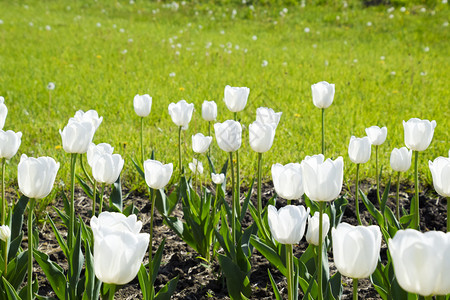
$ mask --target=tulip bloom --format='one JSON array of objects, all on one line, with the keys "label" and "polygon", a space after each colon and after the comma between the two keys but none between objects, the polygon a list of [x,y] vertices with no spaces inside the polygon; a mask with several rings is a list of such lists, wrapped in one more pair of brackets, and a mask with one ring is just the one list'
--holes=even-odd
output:
[{"label": "tulip bloom", "polygon": [[365,131],[369,139],[371,144],[377,146],[382,144],[385,142],[387,135],[387,128],[385,127],[379,128],[381,127],[376,126],[372,126],[370,127],[365,129]]},{"label": "tulip bloom", "polygon": [[416,151],[423,151],[427,149],[430,144],[433,137],[435,126],[436,128],[436,121],[421,120],[417,118],[413,118],[405,122],[404,120],[403,122],[405,141],[406,146],[410,149]]},{"label": "tulip bloom", "polygon": [[436,192],[440,195],[447,198],[447,231],[450,231],[450,203],[449,205],[450,199],[450,158],[444,157],[437,157],[433,162],[429,161],[429,168],[432,174],[433,181],[433,185]]},{"label": "tulip bloom", "polygon": [[322,81],[312,85],[311,88],[312,92],[313,102],[316,107],[324,109],[329,107],[332,103],[334,98],[335,90],[335,86],[334,84],[330,84],[326,81]]},{"label": "tulip bloom", "polygon": [[90,110],[86,112],[80,110],[75,113],[74,117],[69,119],[69,123],[74,121],[79,122],[87,121],[91,122],[95,129],[94,132],[96,131],[102,122],[103,118],[104,117],[99,117],[97,111],[93,110]]},{"label": "tulip bloom", "polygon": [[365,163],[370,159],[371,151],[371,145],[369,137],[357,138],[354,136],[352,136],[349,143],[348,152],[351,161],[354,163],[358,164]]},{"label": "tulip bloom", "polygon": [[267,152],[272,147],[275,134],[275,127],[270,124],[265,124],[259,121],[256,121],[249,125],[249,140],[251,148],[256,152],[261,153]]},{"label": "tulip bloom", "polygon": [[242,140],[242,127],[240,123],[232,120],[228,120],[222,123],[218,123],[214,124],[215,135],[218,145],[223,151],[228,152],[234,152],[238,150],[241,146]]},{"label": "tulip bloom", "polygon": [[190,120],[191,122],[192,115],[194,108],[194,104],[190,103],[190,104],[185,101],[186,100],[182,100],[176,103],[170,103],[168,107],[169,114],[171,117],[173,122],[183,130],[187,130]]},{"label": "tulip bloom", "polygon": [[300,199],[304,193],[303,184],[303,180],[301,164],[297,163],[291,163],[284,165],[284,166],[278,163],[277,164],[273,164],[271,170],[272,178],[275,190],[278,195],[287,200],[291,200]]},{"label": "tulip bloom", "polygon": [[8,160],[12,158],[17,152],[20,146],[21,142],[22,133],[20,132],[16,133],[10,130],[6,131],[4,131],[0,129],[0,158],[8,159]]},{"label": "tulip bloom", "polygon": [[135,112],[138,116],[142,117],[146,117],[150,114],[151,110],[152,102],[152,97],[151,97],[147,94],[141,95],[137,94],[134,98],[133,100],[133,104]]},{"label": "tulip bloom", "polygon": [[445,233],[437,231],[431,231],[424,233],[411,229],[397,231],[396,235],[388,241],[388,247],[393,263],[395,275],[399,285],[406,291],[424,296],[437,295],[446,295],[450,293],[450,277],[447,272],[450,268],[450,232]]},{"label": "tulip bloom", "polygon": [[92,142],[89,146],[87,153],[87,161],[89,165],[93,168],[94,164],[99,157],[105,154],[113,155],[114,148],[109,144],[105,143],[101,143],[96,145]]},{"label": "tulip bloom", "polygon": [[219,185],[223,183],[225,179],[225,175],[222,173],[219,174],[211,173],[211,175],[213,183]]},{"label": "tulip bloom", "polygon": [[210,136],[205,136],[201,133],[197,133],[197,134],[192,136],[192,147],[194,152],[197,153],[201,154],[206,152],[208,149],[212,141],[212,137]]},{"label": "tulip bloom", "polygon": [[60,164],[50,157],[43,157],[35,158],[22,154],[18,167],[18,185],[21,192],[29,198],[41,199],[47,196],[51,192]]},{"label": "tulip bloom", "polygon": [[265,107],[258,107],[256,111],[256,120],[262,123],[267,124],[274,124],[275,129],[276,129],[279,123],[282,113],[282,112],[275,113],[273,109]]},{"label": "tulip bloom", "polygon": [[138,272],[149,244],[149,233],[140,233],[142,226],[142,222],[137,220],[136,215],[133,214],[127,217],[120,213],[102,212],[97,219],[94,215],[90,222],[94,237],[94,268],[96,277],[104,283],[120,285],[126,284],[135,278]]},{"label": "tulip bloom", "polygon": [[409,150],[405,147],[403,147],[399,149],[398,148],[394,148],[392,152],[391,151],[390,162],[391,168],[395,171],[400,172],[404,172],[408,171],[411,165],[412,151],[413,150]]},{"label": "tulip bloom", "polygon": [[189,167],[191,171],[195,174],[203,174],[203,166],[202,162],[200,162],[196,159],[194,157],[193,162],[189,163]]},{"label": "tulip bloom", "polygon": [[8,225],[3,225],[1,226],[0,227],[0,240],[7,242],[11,235],[11,231]]},{"label": "tulip bloom", "polygon": [[337,227],[332,229],[333,256],[336,267],[341,274],[348,277],[356,279],[365,278],[369,277],[375,270],[377,265],[381,244],[381,231],[379,227],[375,225],[369,226],[355,226],[345,223],[340,223]]},{"label": "tulip bloom", "polygon": [[207,101],[205,100],[202,105],[202,117],[205,121],[212,122],[210,121],[215,121],[217,117],[217,103],[216,105],[215,101]]},{"label": "tulip bloom", "polygon": [[149,159],[144,162],[145,179],[148,186],[153,189],[157,190],[165,187],[168,183],[170,179],[173,172],[173,167],[172,163],[166,164],[165,165],[158,161]]},{"label": "tulip bloom", "polygon": [[232,112],[238,112],[242,111],[245,107],[246,106],[250,90],[249,88],[245,87],[232,87],[228,85],[225,87],[224,94],[224,101],[228,109]]},{"label": "tulip bloom", "polygon": [[97,182],[104,183],[110,185],[116,182],[123,168],[124,162],[123,158],[118,154],[108,154],[104,154],[99,156],[92,166],[92,174]]},{"label": "tulip bloom", "polygon": [[59,131],[62,138],[63,148],[67,153],[86,153],[91,142],[92,142],[94,134],[96,129],[91,121],[79,121],[71,120],[62,131],[60,129]]},{"label": "tulip bloom", "polygon": [[0,96],[0,129],[3,129],[8,112],[8,110],[5,104],[4,103],[4,97]]},{"label": "tulip bloom", "polygon": [[[306,235],[306,239],[308,243],[317,246],[319,245],[319,212],[316,211],[313,217],[309,216],[308,217],[308,227]],[[328,233],[330,227],[330,223],[328,214],[323,214],[323,218],[322,222],[323,227],[322,236],[322,243],[324,240]]]}]

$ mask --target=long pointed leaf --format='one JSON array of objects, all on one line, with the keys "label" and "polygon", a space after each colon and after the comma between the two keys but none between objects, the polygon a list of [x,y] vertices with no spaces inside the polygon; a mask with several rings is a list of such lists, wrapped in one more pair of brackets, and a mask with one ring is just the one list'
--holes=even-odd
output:
[{"label": "long pointed leaf", "polygon": [[176,277],[170,280],[156,295],[154,299],[157,300],[170,300],[172,295],[176,289],[177,284],[179,279],[179,276],[176,276]]},{"label": "long pointed leaf", "polygon": [[276,300],[282,300],[282,298],[275,281],[274,280],[271,273],[269,269],[268,270],[268,274],[272,287]]},{"label": "long pointed leaf", "polygon": [[67,287],[66,280],[63,269],[49,258],[48,255],[37,250],[34,251],[34,256],[36,260],[44,272],[53,290],[59,299],[65,299]]}]

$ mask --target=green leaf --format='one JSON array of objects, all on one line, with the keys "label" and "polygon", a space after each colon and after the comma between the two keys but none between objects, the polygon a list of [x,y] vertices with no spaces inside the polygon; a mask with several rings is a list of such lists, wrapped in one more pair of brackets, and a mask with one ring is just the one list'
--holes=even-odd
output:
[{"label": "green leaf", "polygon": [[93,190],[79,175],[75,175],[78,182],[83,190],[89,198],[93,199]]},{"label": "green leaf", "polygon": [[144,265],[142,263],[141,265],[138,274],[138,278],[141,290],[143,295],[143,299],[145,300],[149,300],[150,298],[151,291],[147,290],[150,286],[149,281],[148,274]]},{"label": "green leaf", "polygon": [[17,254],[21,245],[23,237],[23,230],[13,241],[12,239],[9,246],[8,255],[8,261],[11,261]]},{"label": "green leaf", "polygon": [[88,240],[84,240],[86,260],[86,269],[85,276],[86,274],[85,283],[85,290],[82,299],[85,300],[97,300],[99,297],[100,289],[101,285],[101,281],[96,278],[94,269],[94,265],[93,256],[91,252],[91,248]]},{"label": "green leaf", "polygon": [[272,264],[285,276],[287,276],[287,270],[285,265],[278,253],[272,248],[267,245],[260,240],[256,235],[252,235],[250,239],[251,244]]},{"label": "green leaf", "polygon": [[69,251],[65,242],[60,233],[56,227],[52,219],[48,213],[47,216],[47,217],[49,221],[55,235],[56,239],[64,254],[66,258],[69,257]]},{"label": "green leaf", "polygon": [[[23,195],[22,195],[17,202],[14,207],[13,212],[11,223],[11,241],[17,238],[20,234],[22,230],[23,218],[24,212],[27,206],[29,199],[29,198]],[[9,254],[12,258],[13,257],[15,256],[15,252],[13,256],[10,249]]]},{"label": "green leaf", "polygon": [[243,223],[242,222],[242,221],[244,218],[247,211],[247,210],[252,193],[255,179],[253,179],[249,187],[250,187],[247,193],[247,195],[245,199],[244,200],[242,207],[241,216],[240,214],[239,222]]},{"label": "green leaf", "polygon": [[2,276],[3,283],[6,288],[6,292],[8,297],[8,300],[21,300],[21,299],[12,285],[3,277]]},{"label": "green leaf", "polygon": [[122,188],[121,183],[121,178],[120,174],[116,181],[113,185],[110,197],[110,203],[109,201],[110,209],[113,207],[119,212],[122,212],[123,208]]},{"label": "green leaf", "polygon": [[385,225],[384,218],[382,214],[374,206],[363,192],[360,188],[359,191],[362,201],[371,215],[372,215],[380,226],[380,227],[384,227]]},{"label": "green leaf", "polygon": [[19,254],[19,255],[15,257],[9,262],[8,267],[8,271],[6,275],[7,276],[3,275],[13,287],[17,290],[19,289],[19,288],[22,284],[25,278],[27,271],[28,254],[28,250],[25,251],[20,253]]},{"label": "green leaf", "polygon": [[53,206],[53,208],[60,218],[65,226],[68,228],[69,223],[69,219],[68,215],[60,210],[56,207]]},{"label": "green leaf", "polygon": [[385,210],[387,201],[388,199],[389,192],[391,183],[391,179],[389,179],[389,181],[387,185],[385,187],[384,193],[383,193],[380,206],[381,213],[384,215]]},{"label": "green leaf", "polygon": [[310,212],[313,216],[314,214],[314,213],[319,211],[319,207],[317,203],[313,201],[310,200],[309,197],[305,196],[307,195],[305,194],[303,195],[305,204],[308,207],[306,208],[310,208]]},{"label": "green leaf", "polygon": [[66,279],[64,275],[64,270],[58,265],[54,261],[53,263],[47,255],[37,250],[34,251],[34,256],[36,260],[45,274],[53,290],[59,299],[66,299],[66,294],[67,286]]},{"label": "green leaf", "polygon": [[145,174],[143,170],[139,164],[134,160],[136,159],[131,158],[132,161],[138,173],[145,182]]},{"label": "green leaf", "polygon": [[274,280],[269,269],[267,270],[268,274],[272,287],[276,300],[282,300],[282,298],[275,281]]},{"label": "green leaf", "polygon": [[249,296],[251,292],[250,282],[247,276],[236,263],[229,258],[221,254],[218,254],[219,263],[224,274],[226,279],[228,292],[231,299],[241,299],[241,291],[245,296]]},{"label": "green leaf", "polygon": [[331,295],[332,295],[334,299],[341,299],[342,293],[343,293],[343,289],[341,281],[341,274],[338,272],[332,276],[328,282],[328,285],[331,290]]},{"label": "green leaf", "polygon": [[154,285],[156,278],[158,274],[161,261],[164,248],[165,244],[165,237],[159,246],[152,261],[153,270],[152,271],[152,283],[150,284]]},{"label": "green leaf", "polygon": [[154,299],[157,300],[170,300],[172,295],[176,289],[177,284],[179,279],[179,276],[176,276],[176,277],[170,280],[156,295]]},{"label": "green leaf", "polygon": [[76,235],[74,247],[70,250],[69,271],[69,287],[71,295],[76,295],[77,286],[79,282],[80,277],[82,268],[84,263],[84,258],[83,254],[81,250],[81,226],[79,226]]}]

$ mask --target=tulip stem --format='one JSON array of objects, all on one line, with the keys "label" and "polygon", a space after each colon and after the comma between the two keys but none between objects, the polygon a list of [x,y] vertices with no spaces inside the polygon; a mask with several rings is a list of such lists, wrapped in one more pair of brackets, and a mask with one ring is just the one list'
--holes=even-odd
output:
[{"label": "tulip stem", "polygon": [[323,300],[322,289],[322,262],[323,242],[322,236],[323,230],[323,217],[324,203],[323,201],[319,201],[319,237],[318,256],[317,254],[318,260],[318,281],[318,298],[319,300]]},{"label": "tulip stem", "polygon": [[69,249],[73,249],[74,224],[75,215],[74,210],[74,199],[75,181],[76,161],[77,153],[72,153],[71,156],[71,171],[70,169],[71,175],[71,195],[69,217],[69,224],[68,241]]},{"label": "tulip stem", "polygon": [[357,300],[358,298],[358,280],[357,278],[353,278],[353,300]]},{"label": "tulip stem", "polygon": [[357,220],[359,225],[363,225],[362,224],[359,211],[359,170],[360,164],[357,164],[356,177],[356,183],[355,200],[355,205]]},{"label": "tulip stem", "polygon": [[286,260],[287,268],[287,280],[288,296],[288,300],[294,300],[294,293],[293,295],[294,289],[294,279],[293,254],[293,246],[290,244],[285,244],[286,252],[286,256],[287,262]]},{"label": "tulip stem", "polygon": [[447,232],[450,232],[450,197],[447,197]]},{"label": "tulip stem", "polygon": [[2,158],[2,175],[1,173],[2,179],[2,210],[1,221],[1,225],[5,225],[6,215],[6,211],[7,203],[5,195],[5,176],[6,162],[6,158]]},{"label": "tulip stem", "polygon": [[400,220],[400,212],[399,199],[399,195],[400,179],[400,173],[399,171],[397,175],[397,179],[396,196],[396,216],[397,220]]},{"label": "tulip stem", "polygon": [[144,152],[143,135],[144,119],[144,117],[141,117],[141,130],[140,135],[141,151],[141,162],[144,163]]},{"label": "tulip stem", "polygon": [[35,199],[30,197],[29,201],[28,222],[28,229],[27,227],[28,235],[28,274],[27,283],[28,287],[27,294],[27,299],[29,300],[33,299],[32,279],[33,271],[33,214],[35,203]]},{"label": "tulip stem", "polygon": [[108,284],[109,288],[108,294],[108,298],[106,299],[111,300],[115,299],[114,298],[115,293],[117,289],[117,288],[116,284]]},{"label": "tulip stem", "polygon": [[418,162],[419,158],[418,156],[419,152],[418,151],[414,151],[415,159],[415,168],[414,172],[415,172],[414,176],[415,186],[415,208],[414,215],[412,223],[412,228],[413,228],[418,230],[420,226],[419,207],[419,188],[418,183],[419,185],[418,172]]},{"label": "tulip stem", "polygon": [[84,174],[91,184],[93,185],[94,181],[89,175],[85,168],[83,159],[83,155],[80,155],[80,165]]},{"label": "tulip stem", "polygon": [[102,212],[103,202],[104,188],[105,190],[105,183],[102,183],[101,194],[100,193],[99,206],[99,214],[103,213]]},{"label": "tulip stem", "polygon": [[325,155],[325,110],[326,109],[322,108],[322,154]]},{"label": "tulip stem", "polygon": [[156,200],[156,196],[157,190],[152,189],[153,193],[152,192],[150,196],[151,198],[151,206],[150,225],[150,229],[149,248],[149,281],[151,285],[153,285],[153,281],[152,277],[153,273],[152,258],[152,253],[153,233],[154,213],[154,209]]},{"label": "tulip stem", "polygon": [[232,237],[233,245],[235,245],[235,234],[236,226],[235,222],[236,216],[236,212],[235,189],[235,183],[234,168],[232,152],[229,153],[230,159],[231,168],[232,184],[232,216],[231,220],[232,226]]},{"label": "tulip stem", "polygon": [[376,145],[375,148],[376,156],[376,177],[377,193],[377,197],[378,203],[381,207],[381,201],[379,189],[379,180],[378,165],[378,145]]},{"label": "tulip stem", "polygon": [[[208,124],[208,136],[211,136],[211,121],[209,121]],[[211,159],[211,144],[208,148],[208,155]]]},{"label": "tulip stem", "polygon": [[258,213],[261,221],[261,223],[263,218],[262,213],[262,204],[261,189],[262,171],[262,166],[261,168],[262,162],[262,153],[258,153],[258,157],[257,184],[257,190],[258,208]]},{"label": "tulip stem", "polygon": [[182,161],[181,144],[181,134],[182,128],[180,125],[178,135],[178,143],[179,165],[179,169],[180,179],[182,175]]},{"label": "tulip stem", "polygon": [[96,187],[97,182],[98,181],[94,180],[93,191],[93,201],[92,212],[92,216],[95,216],[96,204],[96,192],[97,188]]},{"label": "tulip stem", "polygon": [[[236,192],[237,204],[239,204],[240,194],[240,165],[239,152],[240,151],[236,150],[236,181],[237,185],[236,188]],[[240,216],[240,205],[237,205],[236,208],[237,215]],[[235,111],[234,116],[235,121],[239,121],[237,119],[237,111],[236,113]]]}]

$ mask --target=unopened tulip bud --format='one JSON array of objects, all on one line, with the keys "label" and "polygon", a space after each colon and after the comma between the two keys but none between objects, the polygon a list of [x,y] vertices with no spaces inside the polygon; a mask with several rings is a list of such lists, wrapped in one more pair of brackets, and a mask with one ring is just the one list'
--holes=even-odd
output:
[{"label": "unopened tulip bud", "polygon": [[228,85],[225,87],[224,94],[224,101],[228,109],[232,112],[238,112],[242,111],[245,107],[246,106],[250,90],[249,88],[245,87],[232,87]]},{"label": "unopened tulip bud", "polygon": [[217,117],[217,104],[213,101],[207,101],[205,100],[202,105],[202,118],[206,121],[215,121]]},{"label": "unopened tulip bud", "polygon": [[137,94],[134,98],[133,100],[133,104],[134,108],[136,114],[141,117],[145,117],[149,115],[151,111],[152,101],[152,97],[151,97],[147,94],[141,95]]},{"label": "unopened tulip bud", "polygon": [[416,151],[422,151],[426,150],[431,143],[436,125],[436,121],[423,120],[416,118],[412,118],[406,122],[403,121],[405,141],[406,146],[410,149]]},{"label": "unopened tulip bud", "polygon": [[313,102],[316,107],[321,108],[328,108],[332,103],[334,98],[335,90],[335,86],[334,84],[330,84],[326,81],[322,81],[312,85],[311,87],[312,91]]}]

